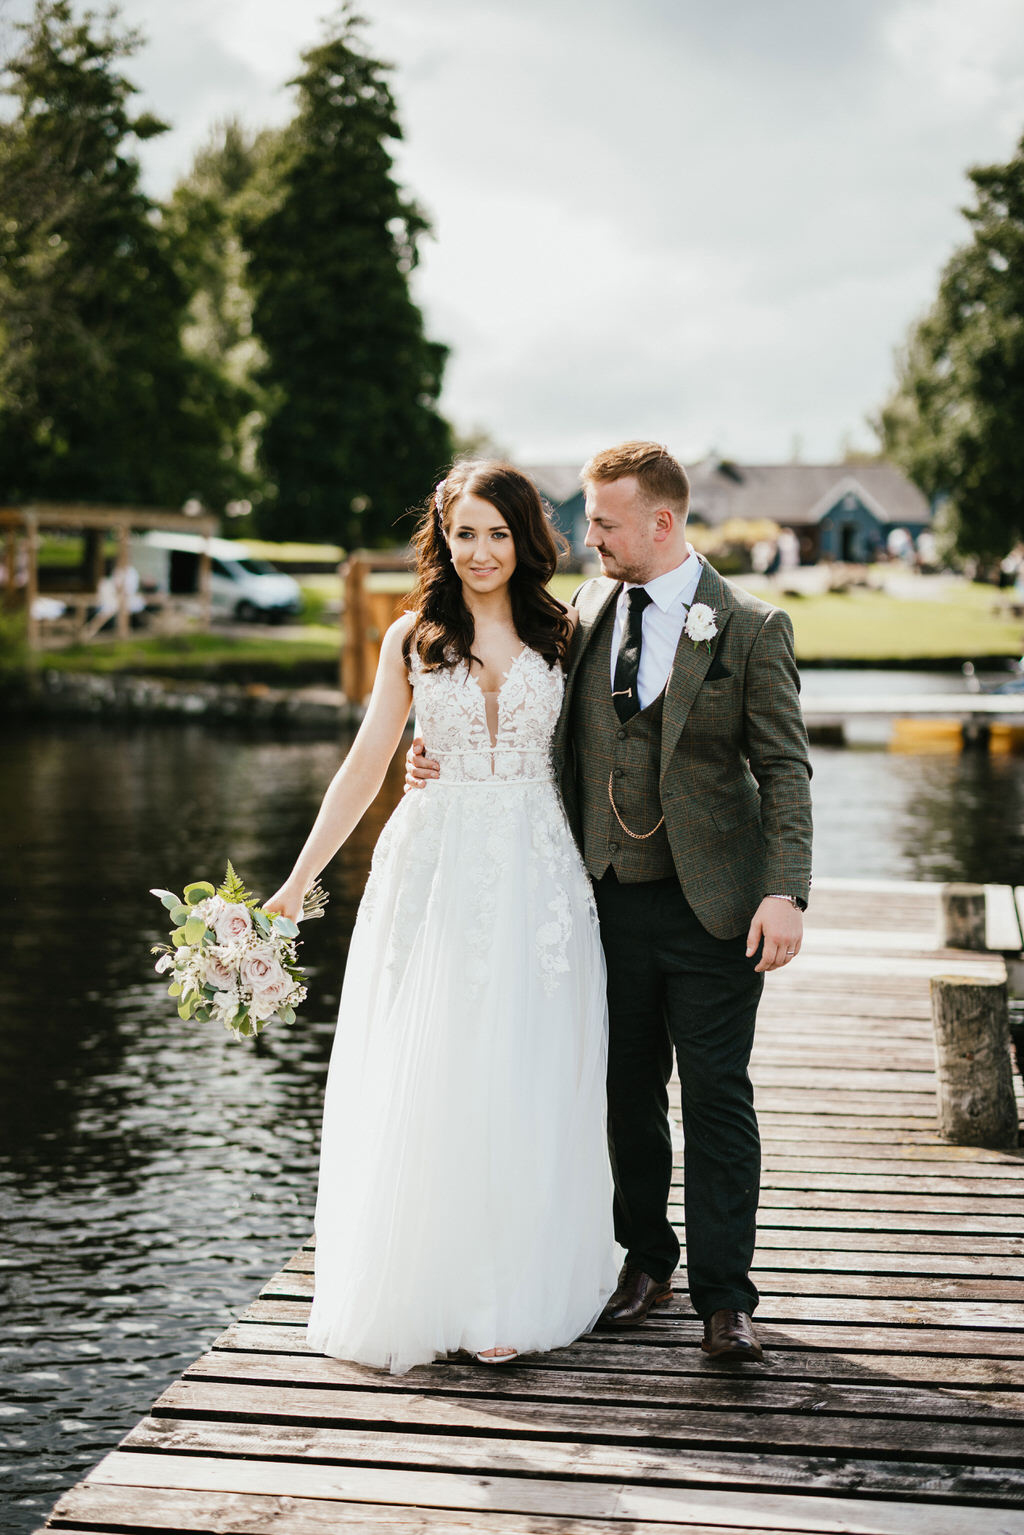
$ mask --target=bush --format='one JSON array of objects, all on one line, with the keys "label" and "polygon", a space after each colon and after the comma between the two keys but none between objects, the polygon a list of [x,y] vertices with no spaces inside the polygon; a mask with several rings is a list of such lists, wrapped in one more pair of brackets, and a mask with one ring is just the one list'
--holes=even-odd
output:
[{"label": "bush", "polygon": [[24,610],[9,611],[0,607],[0,679],[8,680],[27,671],[29,657],[26,628],[26,616]]}]

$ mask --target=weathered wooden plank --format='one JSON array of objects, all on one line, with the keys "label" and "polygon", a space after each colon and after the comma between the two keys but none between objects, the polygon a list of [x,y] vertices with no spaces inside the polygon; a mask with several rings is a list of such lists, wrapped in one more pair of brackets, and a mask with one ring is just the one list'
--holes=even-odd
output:
[{"label": "weathered wooden plank", "polygon": [[[1024,1470],[1020,1467],[1020,1431],[991,1431],[967,1424],[958,1438],[947,1425],[806,1417],[795,1420],[784,1414],[681,1414],[669,1437],[670,1414],[652,1414],[650,1445],[645,1447],[639,1421],[632,1442],[622,1444],[597,1436],[599,1413],[569,1407],[565,1439],[521,1436],[523,1413],[515,1403],[491,1401],[484,1411],[474,1412],[475,1404],[346,1393],[350,1425],[362,1417],[381,1426],[375,1431],[318,1424],[247,1423],[188,1419],[145,1418],[123,1441],[121,1449],[202,1456],[276,1457],[341,1465],[381,1465],[486,1475],[517,1475],[527,1465],[530,1474],[690,1485],[690,1449],[705,1441],[721,1449],[760,1450],[767,1460],[778,1450],[812,1452],[823,1444],[844,1455],[887,1450],[896,1431],[904,1454],[922,1454],[922,1464],[959,1459],[967,1465],[985,1461],[1006,1495],[1024,1502]],[[554,1428],[558,1407],[537,1408],[537,1417]],[[423,1428],[418,1432],[394,1432],[407,1424]],[[435,1425],[453,1432],[430,1433]]]},{"label": "weathered wooden plank", "polygon": [[[759,1320],[799,1322],[834,1321],[864,1323],[874,1325],[933,1326],[957,1329],[970,1327],[1018,1331],[1024,1348],[1024,1307],[1014,1302],[996,1303],[973,1301],[902,1301],[885,1298],[847,1298],[827,1293],[810,1297],[788,1294],[770,1294],[765,1296],[758,1311]],[[242,1315],[255,1320],[305,1322],[310,1302],[258,1298]],[[645,1326],[649,1329],[663,1326],[672,1317],[673,1309],[666,1306],[656,1318],[649,1318]],[[673,1306],[678,1313],[684,1305],[678,1296]]]},{"label": "weathered wooden plank", "polygon": [[[63,1497],[57,1509],[63,1513],[59,1528],[74,1528],[76,1535],[89,1535],[82,1521],[96,1519],[93,1531],[134,1530],[203,1535],[337,1535],[338,1530],[378,1531],[385,1535],[522,1535],[668,1535],[682,1528],[690,1535],[775,1535],[779,1526],[723,1523],[717,1515],[714,1523],[669,1524],[647,1521],[509,1514],[489,1509],[483,1517],[474,1510],[415,1508],[304,1497],[203,1492],[82,1484]],[[848,1487],[859,1488],[863,1462],[847,1468]],[[808,1462],[809,1487],[817,1486],[818,1463]],[[894,1496],[902,1492],[898,1471],[894,1476]],[[916,1468],[907,1466],[908,1482]],[[821,1481],[822,1489],[833,1490],[829,1483]],[[971,1472],[956,1473],[968,1479]],[[837,1461],[837,1476],[843,1465]]]},{"label": "weathered wooden plank", "polygon": [[754,1075],[756,1086],[767,1092],[776,1088],[803,1088],[814,1093],[844,1092],[871,1092],[884,1096],[902,1094],[928,1094],[934,1091],[934,1071],[881,1070],[872,1068],[846,1069],[779,1067],[763,1064]]},{"label": "weathered wooden plank", "polygon": [[[247,1381],[177,1380],[161,1394],[152,1411],[159,1422],[170,1416],[251,1416],[264,1424],[281,1419],[311,1419],[326,1425],[346,1421],[405,1421],[508,1432],[532,1432],[572,1439],[574,1426],[582,1437],[610,1442],[655,1440],[668,1443],[691,1437],[691,1424],[712,1408],[710,1421],[720,1428],[724,1411],[731,1420],[738,1414],[812,1415],[816,1423],[825,1414],[848,1418],[927,1419],[953,1454],[966,1431],[983,1425],[997,1443],[1002,1437],[1019,1446],[1024,1419],[1024,1397],[1016,1391],[938,1389],[881,1381],[870,1387],[818,1380],[810,1382],[774,1378],[767,1370],[752,1376],[710,1372],[692,1376],[515,1367],[493,1391],[481,1387],[480,1368],[456,1363],[422,1368],[386,1386],[349,1365],[346,1377],[310,1387],[293,1385],[287,1393]],[[757,1437],[772,1442],[774,1424],[765,1424]],[[632,1403],[642,1410],[624,1416],[619,1408]],[[891,1448],[891,1427],[882,1438],[880,1448]],[[457,1393],[455,1404],[442,1399]]]},{"label": "weathered wooden plank", "polygon": [[[758,1210],[758,1230],[786,1228],[815,1233],[819,1230],[850,1231],[866,1230],[879,1234],[890,1232],[922,1232],[936,1235],[975,1234],[983,1238],[1016,1239],[1022,1227],[1018,1217],[895,1208],[878,1211],[872,1208],[813,1207],[805,1200],[794,1201],[793,1195],[787,1195],[785,1204],[765,1198]],[[682,1214],[681,1206],[676,1206],[680,1219]]]},{"label": "weathered wooden plank", "polygon": [[[1020,1232],[1024,1215],[1024,1198],[1010,1196],[993,1198],[980,1196],[973,1198],[966,1192],[962,1197],[934,1194],[915,1196],[863,1191],[785,1189],[769,1186],[762,1190],[761,1209],[782,1206],[792,1208],[848,1210],[852,1213],[875,1211],[889,1211],[910,1214],[924,1210],[934,1214],[990,1217],[994,1220],[1011,1220]],[[1000,1229],[993,1223],[993,1231]]]},{"label": "weathered wooden plank", "polygon": [[[759,1310],[756,1318],[760,1335],[771,1348],[820,1349],[840,1348],[873,1352],[889,1352],[912,1348],[915,1353],[954,1355],[968,1353],[980,1357],[1024,1359],[1024,1340],[1018,1332],[915,1325],[909,1338],[904,1324],[887,1322],[874,1325],[843,1323],[827,1320],[787,1325],[785,1319],[769,1318]],[[272,1315],[238,1320],[221,1335],[214,1347],[306,1353],[304,1313],[289,1303],[256,1301],[250,1311],[265,1310]],[[678,1315],[667,1323],[654,1318],[644,1325],[643,1337],[653,1343],[664,1340],[669,1344],[697,1350],[702,1330],[698,1317]]]},{"label": "weathered wooden plank", "polygon": [[[796,1237],[792,1233],[765,1231],[760,1236],[752,1274],[759,1284],[761,1272],[767,1269],[884,1275],[893,1274],[930,1276],[961,1275],[973,1280],[996,1279],[1014,1280],[1024,1288],[1022,1255],[1024,1243],[1007,1239],[1012,1255],[997,1256],[977,1254],[970,1250],[960,1253],[950,1253],[939,1238],[926,1238],[933,1246],[913,1246],[913,1237],[901,1251],[878,1251],[878,1244],[886,1237],[876,1238],[873,1244],[865,1233],[857,1233],[864,1239],[856,1250],[847,1250],[849,1243],[841,1241],[829,1246],[806,1247],[806,1233]],[[290,1260],[279,1278],[291,1274],[312,1275],[312,1254],[300,1253]]]},{"label": "weathered wooden plank", "polygon": [[[899,1275],[889,1272],[872,1275],[809,1265],[811,1272],[801,1272],[797,1266],[787,1270],[765,1267],[754,1272],[754,1278],[762,1297],[772,1294],[791,1294],[883,1298],[911,1297],[923,1301],[927,1300],[1024,1302],[1024,1280],[1007,1278],[966,1278],[958,1276]],[[295,1299],[312,1299],[314,1278],[311,1273],[289,1270],[273,1276],[259,1292],[262,1298]],[[1023,1313],[1017,1325],[1024,1325]]]},{"label": "weathered wooden plank", "polygon": [[[1024,1389],[1024,1357],[1016,1359],[969,1354],[965,1357],[923,1352],[901,1353],[865,1350],[854,1352],[837,1338],[819,1350],[797,1347],[786,1335],[765,1327],[762,1332],[768,1347],[763,1365],[745,1367],[742,1379],[763,1375],[776,1379],[830,1380],[843,1384],[925,1384],[942,1387]],[[309,1351],[293,1350],[296,1329],[248,1328],[261,1336],[267,1351],[216,1348],[199,1358],[185,1373],[183,1379],[234,1380],[267,1384],[331,1385],[345,1384],[344,1368],[360,1369]],[[674,1343],[647,1337],[644,1331],[623,1342],[594,1333],[567,1348],[531,1358],[530,1369],[618,1370],[663,1376],[720,1375],[720,1370],[694,1345],[695,1339]],[[491,1388],[499,1393],[504,1389],[497,1378]],[[486,1380],[475,1388],[486,1392]],[[365,1384],[363,1375],[353,1380]],[[419,1388],[423,1377],[415,1376]],[[396,1389],[405,1382],[399,1377]]]},{"label": "weathered wooden plank", "polygon": [[985,884],[985,945],[990,950],[1018,954],[1022,946],[1021,927],[1014,898],[1014,887],[995,884]]},{"label": "weathered wooden plank", "polygon": [[[777,1176],[798,1173],[902,1178],[917,1180],[921,1178],[956,1178],[968,1186],[976,1186],[979,1193],[985,1192],[983,1185],[1002,1183],[1015,1186],[1019,1192],[1024,1193],[1024,1164],[1018,1154],[1008,1155],[1000,1162],[977,1162],[972,1159],[911,1156],[865,1158],[852,1155],[845,1149],[823,1145],[821,1155],[817,1160],[808,1150],[791,1151],[770,1144],[764,1151],[762,1171],[767,1182],[777,1184]],[[920,1185],[907,1182],[904,1187],[915,1191]]]},{"label": "weathered wooden plank", "polygon": [[[483,1527],[489,1535],[669,1535],[681,1527],[676,1523],[553,1517],[511,1514],[488,1509],[484,1526],[476,1510],[412,1508],[335,1499],[142,1488],[82,1483],[63,1496],[55,1511],[53,1528],[73,1528],[76,1535],[100,1535],[123,1530],[163,1532],[172,1535],[314,1535],[337,1535],[338,1530],[380,1532],[384,1535],[478,1535]],[[685,1525],[686,1535],[764,1535],[765,1527],[716,1524]],[[83,1524],[89,1518],[97,1521],[90,1529]]]},{"label": "weathered wooden plank", "polygon": [[1006,1510],[936,1504],[918,1505],[888,1500],[838,1498],[757,1492],[753,1497],[743,1492],[517,1476],[479,1476],[347,1466],[113,1451],[89,1476],[90,1483],[324,1498],[475,1511],[479,1515],[495,1511],[549,1516],[652,1520],[680,1526],[730,1521],[741,1529],[813,1532],[817,1535],[1024,1535],[1024,1516]]}]

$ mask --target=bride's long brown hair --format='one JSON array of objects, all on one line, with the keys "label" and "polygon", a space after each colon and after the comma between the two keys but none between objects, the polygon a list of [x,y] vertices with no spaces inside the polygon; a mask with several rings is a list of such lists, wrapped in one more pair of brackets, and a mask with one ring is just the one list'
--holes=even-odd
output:
[{"label": "bride's long brown hair", "polygon": [[506,521],[514,541],[516,564],[508,585],[515,630],[524,644],[538,651],[552,666],[564,660],[573,629],[564,609],[546,589],[567,541],[556,531],[534,482],[512,465],[499,460],[465,460],[456,462],[427,501],[413,540],[417,581],[409,603],[417,620],[405,643],[407,658],[413,644],[426,671],[478,659],[473,655],[474,621],[464,600],[461,581],[455,570],[446,537],[456,503],[468,493],[490,503]]}]

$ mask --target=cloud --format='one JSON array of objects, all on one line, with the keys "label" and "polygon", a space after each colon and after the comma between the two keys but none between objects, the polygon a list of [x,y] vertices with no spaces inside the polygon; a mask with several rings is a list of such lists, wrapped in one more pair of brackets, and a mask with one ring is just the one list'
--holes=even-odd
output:
[{"label": "cloud", "polygon": [[[430,333],[453,347],[443,404],[459,425],[480,423],[524,459],[580,459],[599,442],[635,434],[667,439],[689,456],[714,445],[749,460],[785,457],[796,434],[810,457],[829,458],[849,432],[866,440],[862,421],[890,387],[892,350],[933,294],[939,268],[965,230],[956,209],[967,199],[966,165],[1009,155],[1024,124],[1024,33],[1018,0],[728,0],[559,0],[366,0],[368,46],[395,64],[394,84],[406,138],[395,150],[398,173],[435,222],[415,283]],[[148,185],[165,194],[217,117],[236,112],[252,123],[283,121],[291,109],[285,82],[320,29],[318,0],[127,1],[123,10],[151,39],[130,72],[175,131],[143,148]]]}]

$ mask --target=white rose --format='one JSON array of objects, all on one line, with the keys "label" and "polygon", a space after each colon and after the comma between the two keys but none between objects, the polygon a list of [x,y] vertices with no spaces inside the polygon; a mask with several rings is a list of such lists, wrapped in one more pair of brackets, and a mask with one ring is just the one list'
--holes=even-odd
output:
[{"label": "white rose", "polygon": [[252,918],[249,910],[244,904],[221,902],[220,909],[213,912],[206,924],[214,931],[218,944],[223,945],[247,937],[252,930]]},{"label": "white rose", "polygon": [[697,643],[707,642],[718,633],[715,610],[705,603],[695,603],[690,607],[685,626],[685,630],[688,636]]}]

